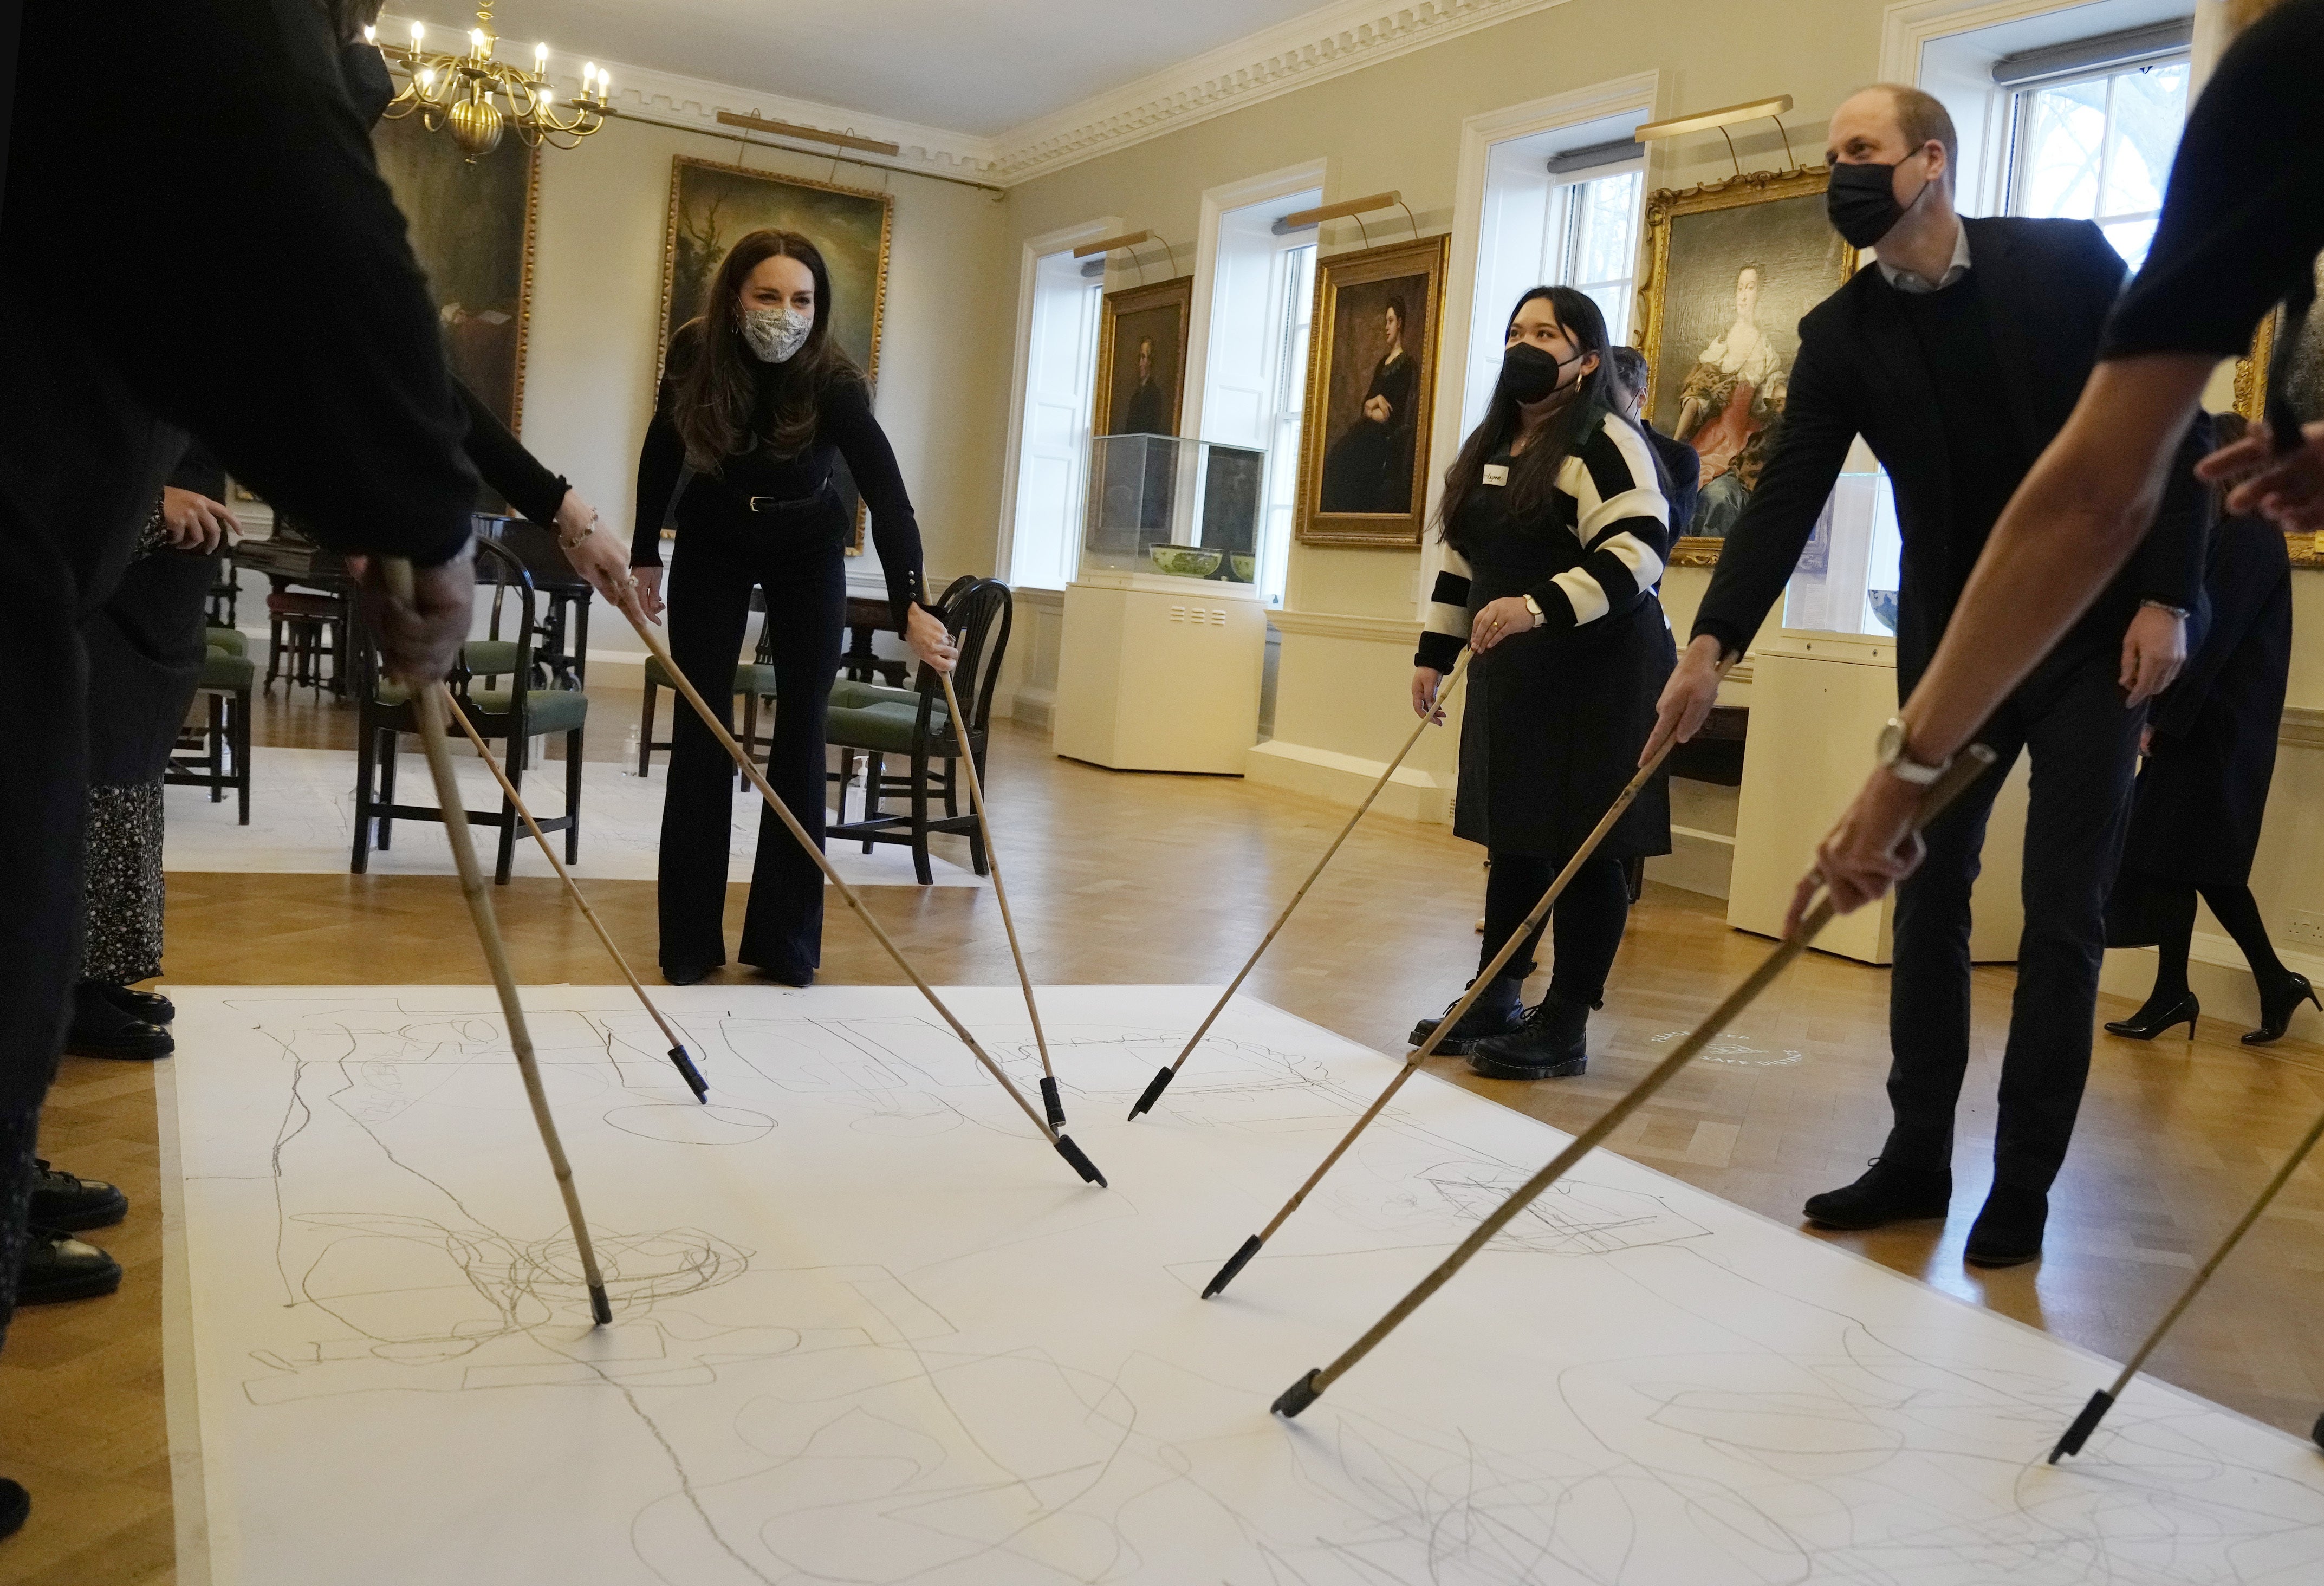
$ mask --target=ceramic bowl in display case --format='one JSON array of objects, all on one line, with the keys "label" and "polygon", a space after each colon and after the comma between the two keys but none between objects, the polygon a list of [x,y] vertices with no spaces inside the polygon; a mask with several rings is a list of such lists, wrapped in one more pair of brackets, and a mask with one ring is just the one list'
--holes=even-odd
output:
[{"label": "ceramic bowl in display case", "polygon": [[1229,553],[1229,561],[1231,576],[1235,581],[1248,584],[1254,581],[1257,558],[1253,555],[1240,553]]},{"label": "ceramic bowl in display case", "polygon": [[1162,572],[1186,577],[1207,578],[1217,571],[1224,553],[1218,549],[1180,545],[1157,544],[1148,547],[1148,555],[1155,567]]}]

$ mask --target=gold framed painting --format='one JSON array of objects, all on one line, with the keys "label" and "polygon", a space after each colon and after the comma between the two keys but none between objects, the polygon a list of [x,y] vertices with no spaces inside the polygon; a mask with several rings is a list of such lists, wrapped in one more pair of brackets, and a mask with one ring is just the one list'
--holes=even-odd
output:
[{"label": "gold framed painting", "polygon": [[1130,434],[1178,435],[1183,410],[1184,383],[1194,278],[1188,276],[1108,292],[1104,298],[1094,390],[1093,435]]},{"label": "gold framed painting", "polygon": [[1646,200],[1648,272],[1638,290],[1649,380],[1645,412],[1656,429],[1692,447],[1701,457],[1701,490],[1692,521],[1674,527],[1673,565],[1715,564],[1725,534],[1741,512],[1780,425],[1801,316],[1847,281],[1858,264],[1858,252],[1832,233],[1824,213],[1825,169],[1803,167],[1784,172],[1750,172],[1683,190],[1657,189]]},{"label": "gold framed painting", "polygon": [[[736,242],[752,231],[768,228],[798,232],[816,243],[830,272],[832,301],[828,307],[832,337],[876,385],[892,228],[893,195],[677,155],[673,161],[661,287],[661,337],[656,377],[676,330],[701,314],[717,271]],[[864,516],[858,505],[851,555],[862,550]],[[858,497],[842,463],[835,475],[851,503]]]},{"label": "gold framed painting", "polygon": [[1426,451],[1432,423],[1449,235],[1441,235],[1322,258],[1317,263],[1296,509],[1296,535],[1302,544],[1412,549],[1421,544],[1427,483]]},{"label": "gold framed painting", "polygon": [[[2304,423],[2324,417],[2324,316],[2312,312],[2296,346],[2281,346],[2282,311],[2280,307],[2270,311],[2257,327],[2249,354],[2236,363],[2233,410],[2254,422],[2264,417],[2267,381],[2276,357],[2292,359],[2287,373],[2288,392],[2295,412]],[[2294,567],[2324,568],[2324,534],[2287,531],[2287,546]],[[2318,264],[2319,282],[2324,282],[2324,260]]]}]

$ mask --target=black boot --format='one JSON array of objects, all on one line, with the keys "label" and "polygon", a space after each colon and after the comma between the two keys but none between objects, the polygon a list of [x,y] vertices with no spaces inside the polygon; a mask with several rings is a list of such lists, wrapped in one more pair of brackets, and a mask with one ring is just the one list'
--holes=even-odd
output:
[{"label": "black boot", "polygon": [[1995,1184],[1968,1238],[1963,1259],[1973,1265],[1992,1268],[2015,1266],[2035,1260],[2041,1256],[2047,1210],[2046,1191]]},{"label": "black boot", "polygon": [[1903,1220],[1941,1219],[1947,1215],[1951,1190],[1950,1166],[1924,1154],[1904,1155],[1895,1151],[1893,1136],[1889,1151],[1869,1161],[1868,1171],[1849,1185],[1812,1196],[1804,1203],[1803,1214],[1810,1222],[1823,1228],[1851,1231],[1868,1230]]},{"label": "black boot", "polygon": [[125,1217],[129,1203],[124,1194],[113,1184],[81,1179],[76,1176],[52,1168],[47,1160],[35,1158],[37,1179],[31,1197],[28,1222],[33,1225],[60,1231],[77,1231],[116,1224]]},{"label": "black boot", "polygon": [[1470,1069],[1480,1077],[1526,1081],[1577,1076],[1586,1071],[1586,1022],[1591,1005],[1570,998],[1553,987],[1539,1003],[1526,1012],[1517,1031],[1478,1042],[1470,1052]]},{"label": "black boot", "polygon": [[2282,979],[2273,983],[2263,982],[2259,987],[2263,1015],[2261,1028],[2242,1037],[2243,1045],[2270,1044],[2283,1035],[2297,1007],[2305,1000],[2324,1010],[2324,1003],[2306,976],[2290,972]]},{"label": "black boot", "polygon": [[[1497,976],[1436,1049],[1438,1055],[1466,1056],[1479,1039],[1511,1033],[1520,1028],[1523,1016],[1521,975]],[[1415,1049],[1424,1044],[1443,1021],[1442,1016],[1419,1019],[1407,1039]],[[1458,999],[1444,1010],[1449,1014]]]},{"label": "black boot", "polygon": [[2153,996],[2127,1019],[2108,1022],[2104,1027],[2107,1033],[2132,1039],[2150,1040],[2184,1021],[2190,1042],[2194,1038],[2200,1004],[2190,990],[2167,999]]},{"label": "black boot", "polygon": [[23,1306],[97,1297],[115,1292],[124,1274],[118,1263],[104,1251],[63,1233],[32,1227],[18,1274],[17,1305]]},{"label": "black boot", "polygon": [[171,1056],[175,1041],[167,1030],[126,1013],[104,993],[106,989],[92,982],[82,982],[76,987],[70,1024],[63,1050],[85,1057],[150,1061]]},{"label": "black boot", "polygon": [[23,1526],[28,1517],[31,1506],[28,1491],[20,1484],[7,1479],[0,1479],[0,1539],[12,1535]]}]

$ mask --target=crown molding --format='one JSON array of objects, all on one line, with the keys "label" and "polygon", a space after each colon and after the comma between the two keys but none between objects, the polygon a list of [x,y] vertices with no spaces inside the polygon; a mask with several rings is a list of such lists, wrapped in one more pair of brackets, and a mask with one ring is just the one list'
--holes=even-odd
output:
[{"label": "crown molding", "polygon": [[[613,106],[648,112],[664,120],[698,124],[706,134],[733,141],[735,131],[717,124],[716,113],[725,110],[894,142],[901,152],[881,161],[885,166],[989,180],[1000,156],[1001,141],[817,102],[636,65],[602,55],[553,49],[549,59],[550,75],[562,93],[577,90],[584,60],[595,60],[619,85],[613,97]],[[396,41],[407,37],[413,17],[410,14],[385,14],[376,26],[383,41]],[[423,16],[416,18],[447,43],[466,38],[467,23],[454,27]],[[530,53],[530,44],[507,40],[507,47]]]},{"label": "crown molding", "polygon": [[1420,49],[1565,3],[1559,0],[1335,0],[1316,10],[1029,122],[996,139],[1001,151],[987,179],[1012,185]]}]

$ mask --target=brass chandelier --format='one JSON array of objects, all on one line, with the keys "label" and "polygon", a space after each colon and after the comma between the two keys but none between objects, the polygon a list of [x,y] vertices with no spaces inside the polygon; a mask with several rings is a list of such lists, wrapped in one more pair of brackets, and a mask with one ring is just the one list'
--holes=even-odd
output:
[{"label": "brass chandelier", "polygon": [[[492,0],[479,0],[478,25],[470,31],[465,54],[428,51],[424,24],[411,23],[409,45],[380,44],[383,53],[406,69],[409,78],[383,114],[390,120],[418,115],[430,133],[448,126],[456,143],[471,163],[491,152],[510,129],[527,145],[570,148],[604,125],[611,78],[593,62],[585,65],[579,96],[561,106],[548,79],[548,45],[536,43],[531,70],[496,60]],[[378,44],[374,28],[365,28],[365,39]]]}]

